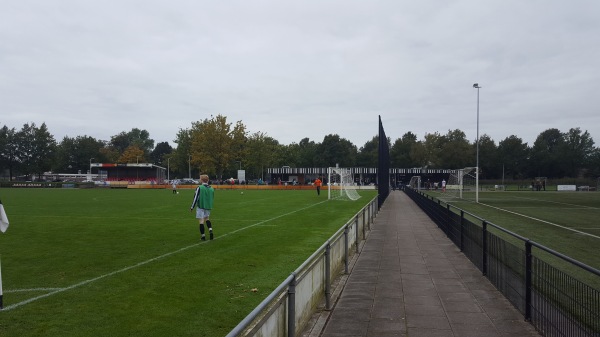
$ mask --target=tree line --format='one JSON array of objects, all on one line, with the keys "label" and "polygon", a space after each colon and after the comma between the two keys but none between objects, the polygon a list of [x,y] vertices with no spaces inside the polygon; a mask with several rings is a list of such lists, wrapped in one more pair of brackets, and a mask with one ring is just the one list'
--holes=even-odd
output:
[{"label": "tree line", "polygon": [[[359,147],[336,134],[326,135],[320,143],[303,137],[298,143],[282,144],[263,132],[249,133],[242,121],[228,122],[226,116],[219,115],[192,123],[189,128],[179,130],[174,139],[175,149],[167,142],[155,143],[148,131],[135,128],[127,132],[123,131],[104,141],[88,136],[65,137],[57,142],[44,123],[39,126],[32,122],[23,125],[20,130],[4,125],[0,131],[0,177],[11,180],[17,177],[29,177],[47,172],[62,173],[87,173],[91,162],[110,163],[152,163],[169,169],[171,178],[198,177],[201,172],[216,178],[235,177],[238,168],[246,170],[247,179],[265,178],[266,168],[287,166],[294,167],[326,167],[338,164],[342,167],[377,167],[378,149],[378,135]],[[427,168],[454,169],[475,166],[478,146],[481,179],[527,179],[539,176],[551,178],[594,178],[600,176],[600,149],[596,147],[590,134],[577,127],[564,132],[554,128],[541,132],[531,146],[514,134],[497,143],[484,133],[478,141],[469,141],[462,130],[449,130],[445,135],[437,132],[427,134],[420,140],[412,131],[393,141],[388,138],[392,168]]]}]

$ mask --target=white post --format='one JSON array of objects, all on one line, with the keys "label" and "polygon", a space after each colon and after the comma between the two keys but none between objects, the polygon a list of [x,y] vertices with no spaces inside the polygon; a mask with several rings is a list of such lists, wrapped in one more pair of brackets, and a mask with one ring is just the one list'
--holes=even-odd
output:
[{"label": "white post", "polygon": [[90,158],[89,163],[89,171],[88,173],[87,180],[90,181],[92,180],[92,167],[91,163],[94,158]]},{"label": "white post", "polygon": [[476,166],[476,203],[478,203],[479,199],[478,200],[479,192],[479,90],[480,86],[477,86],[477,142],[476,149],[477,153]]},{"label": "white post", "polygon": [[476,199],[475,197],[476,201],[478,204],[479,188],[479,90],[481,87],[477,84],[479,83],[476,83],[472,86],[477,89],[477,126],[476,147]]},{"label": "white post", "polygon": [[328,167],[328,177],[327,181],[328,195],[328,199],[331,199],[331,189],[330,185],[331,177],[331,167]]}]

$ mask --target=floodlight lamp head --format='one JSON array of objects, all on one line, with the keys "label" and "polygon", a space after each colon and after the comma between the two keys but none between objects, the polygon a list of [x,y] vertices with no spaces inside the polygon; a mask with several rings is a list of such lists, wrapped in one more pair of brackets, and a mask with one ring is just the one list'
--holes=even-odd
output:
[{"label": "floodlight lamp head", "polygon": [[477,89],[481,88],[478,83],[474,83],[476,84],[473,84],[473,88],[477,88]]}]

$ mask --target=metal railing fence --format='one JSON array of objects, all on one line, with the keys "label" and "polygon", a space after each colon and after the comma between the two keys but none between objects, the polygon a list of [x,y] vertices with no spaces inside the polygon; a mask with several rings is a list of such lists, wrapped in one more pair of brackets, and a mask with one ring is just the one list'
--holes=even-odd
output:
[{"label": "metal railing fence", "polygon": [[[421,192],[406,188],[405,192],[415,202],[482,272],[491,282],[524,316],[543,336],[566,336],[583,337],[600,336],[600,289],[588,283],[600,284],[600,271],[483,219],[473,214],[429,196]],[[506,236],[512,240],[505,240],[501,235]],[[468,219],[475,219],[476,223]]]},{"label": "metal railing fence", "polygon": [[325,310],[330,310],[332,306],[331,295],[331,287],[337,275],[349,272],[348,262],[353,255],[359,252],[359,244],[365,238],[378,211],[378,198],[374,197],[316,251],[233,329],[229,333],[226,337],[242,336],[279,337],[283,336],[294,337],[298,332],[302,331],[312,316],[318,309],[318,305],[325,299]]}]

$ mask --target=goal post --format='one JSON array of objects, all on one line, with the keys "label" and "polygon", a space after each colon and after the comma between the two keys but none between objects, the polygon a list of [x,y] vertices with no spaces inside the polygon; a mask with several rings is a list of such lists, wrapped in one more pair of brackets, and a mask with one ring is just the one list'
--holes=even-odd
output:
[{"label": "goal post", "polygon": [[[446,192],[445,192],[448,197],[454,197],[463,199],[467,196],[466,192],[477,192],[478,185],[477,182],[477,167],[466,167],[466,168],[454,170],[451,171],[450,176],[446,185]],[[477,195],[475,198],[477,199]]]},{"label": "goal post", "polygon": [[357,191],[357,187],[354,182],[353,176],[350,168],[328,167],[328,179],[327,183],[328,187],[328,199],[348,199],[353,201],[357,200],[361,197]]},{"label": "goal post", "polygon": [[419,176],[412,176],[409,183],[409,187],[414,190],[420,190],[421,188],[421,177]]}]

